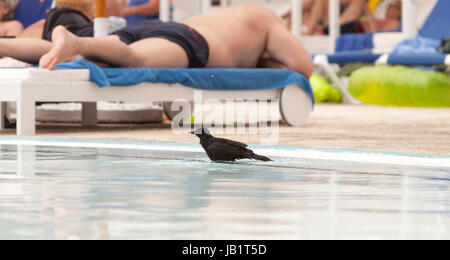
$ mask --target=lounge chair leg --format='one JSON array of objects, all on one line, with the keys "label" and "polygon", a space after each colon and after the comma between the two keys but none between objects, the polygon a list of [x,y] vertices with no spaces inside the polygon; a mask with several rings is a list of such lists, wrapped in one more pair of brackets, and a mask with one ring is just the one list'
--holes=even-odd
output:
[{"label": "lounge chair leg", "polygon": [[97,103],[95,102],[84,102],[86,103],[82,103],[82,125],[85,126],[96,126],[98,121],[97,118]]},{"label": "lounge chair leg", "polygon": [[338,77],[336,73],[332,67],[328,62],[328,60],[327,56],[323,55],[317,55],[314,59],[314,65],[319,66],[323,69],[328,76],[329,76],[333,83],[335,83],[340,90],[343,95],[343,100],[345,104],[362,104],[358,100],[354,99],[347,89],[347,85]]},{"label": "lounge chair leg", "polygon": [[35,123],[36,118],[35,111],[36,111],[35,106],[35,101],[26,97],[23,93],[22,96],[17,103],[17,135],[22,136],[34,136],[36,133],[36,121]]},{"label": "lounge chair leg", "polygon": [[303,91],[298,85],[294,84],[295,85],[290,85],[281,90],[280,99],[280,111],[283,118],[287,123],[291,126],[297,127],[302,126],[306,123],[310,116],[313,110],[313,102],[310,96]]},{"label": "lounge chair leg", "polygon": [[0,130],[2,130],[6,128],[6,125],[5,118],[7,114],[7,103],[5,102],[0,102]]}]

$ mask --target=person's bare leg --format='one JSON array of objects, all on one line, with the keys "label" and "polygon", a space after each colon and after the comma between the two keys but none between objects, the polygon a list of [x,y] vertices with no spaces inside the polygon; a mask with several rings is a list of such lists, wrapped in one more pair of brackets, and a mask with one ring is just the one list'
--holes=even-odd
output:
[{"label": "person's bare leg", "polygon": [[18,37],[35,38],[42,38],[43,30],[44,30],[45,20],[41,20],[37,22],[24,29],[22,33],[18,35]]},{"label": "person's bare leg", "polygon": [[119,40],[117,36],[111,36],[103,38],[82,37],[78,37],[70,32],[64,26],[58,26],[53,31],[52,36],[53,46],[51,50],[42,57],[39,63],[41,68],[51,70],[59,63],[73,60],[76,57],[81,55],[85,58],[103,62],[109,64],[122,67],[129,67],[132,62],[133,57],[129,47],[124,43]]},{"label": "person's bare leg", "polygon": [[130,45],[121,42],[117,36],[111,36],[103,38],[78,37],[69,32],[63,27],[56,27],[53,32],[53,48],[41,58],[40,63],[41,68],[52,70],[59,63],[71,60],[76,56],[80,55],[90,60],[100,61],[115,66],[128,68],[139,67],[173,67],[182,68],[188,66],[188,60],[185,51],[178,45],[165,39],[157,38],[146,39],[138,41]]},{"label": "person's bare leg", "polygon": [[364,12],[365,4],[366,6],[366,1],[364,0],[350,0],[347,7],[342,14],[340,18],[340,23],[341,25],[352,22],[357,20],[361,17]]},{"label": "person's bare leg", "polygon": [[328,4],[328,0],[316,0],[311,10],[311,14],[310,15],[309,20],[306,25],[307,25],[307,29],[305,33],[305,34],[309,35],[313,34],[319,22],[327,16]]},{"label": "person's bare leg", "polygon": [[133,62],[129,67],[147,67],[178,68],[187,68],[189,65],[189,61],[187,55],[185,51],[182,47],[177,44],[165,39],[161,38],[149,38],[147,39],[141,40],[129,45],[134,57]]},{"label": "person's bare leg", "polygon": [[50,51],[52,47],[52,43],[41,39],[31,38],[16,38],[14,39],[0,39],[0,56],[6,56],[20,60],[29,63],[34,64],[38,64],[40,57]]}]

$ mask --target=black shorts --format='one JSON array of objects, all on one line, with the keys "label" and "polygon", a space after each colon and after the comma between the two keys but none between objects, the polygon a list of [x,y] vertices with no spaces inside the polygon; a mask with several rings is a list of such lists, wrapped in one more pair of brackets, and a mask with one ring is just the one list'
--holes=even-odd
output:
[{"label": "black shorts", "polygon": [[185,50],[189,60],[189,68],[202,68],[206,66],[209,58],[209,47],[205,38],[195,30],[184,24],[172,22],[163,22],[159,20],[148,20],[146,21],[138,22],[130,25],[111,34],[113,35],[117,35],[121,41],[127,44],[130,44],[137,41],[149,38],[161,38],[166,39],[179,45]]},{"label": "black shorts", "polygon": [[[364,30],[362,24],[358,21],[353,21],[355,22],[350,22],[342,25],[340,26],[340,30],[341,34],[351,34],[360,33],[364,33]],[[329,34],[329,29],[328,27],[324,29],[324,33],[327,34]]]}]

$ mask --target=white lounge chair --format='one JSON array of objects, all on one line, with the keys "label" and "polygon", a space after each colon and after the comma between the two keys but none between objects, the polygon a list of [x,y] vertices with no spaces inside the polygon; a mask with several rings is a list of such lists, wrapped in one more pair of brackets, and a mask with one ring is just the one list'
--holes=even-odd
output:
[{"label": "white lounge chair", "polygon": [[[34,68],[24,69],[0,69],[0,114],[1,120],[0,129],[4,128],[5,102],[17,102],[17,134],[21,136],[30,136],[35,135],[35,102],[83,102],[82,120],[84,125],[93,125],[97,124],[96,109],[96,102],[101,101],[127,102],[134,103],[144,103],[160,101],[169,102],[179,99],[194,101],[194,94],[196,89],[179,84],[143,83],[127,87],[113,87],[101,88],[95,83],[90,80],[90,70],[82,69],[47,71]],[[313,97],[301,89],[296,83],[279,89],[251,90],[202,90],[202,100],[213,99],[225,100],[234,99],[244,100],[249,99],[280,100],[280,108],[283,119],[292,126],[301,126],[306,122],[313,109]]]},{"label": "white lounge chair", "polygon": [[[35,135],[35,102],[83,102],[82,117],[83,125],[91,126],[97,124],[96,101],[108,101],[138,103],[159,102],[170,102],[180,99],[194,101],[195,86],[188,87],[179,83],[174,84],[160,83],[150,83],[146,82],[126,87],[119,87],[99,88],[97,84],[91,81],[92,76],[89,69],[76,69],[48,71],[32,68],[25,69],[0,69],[0,129],[4,128],[6,107],[5,102],[17,102],[17,135]],[[281,116],[290,126],[301,126],[306,122],[313,109],[314,99],[312,91],[308,81],[300,76],[304,86],[300,83],[284,85],[275,89],[271,88],[259,89],[253,87],[249,90],[234,90],[219,89],[215,90],[202,90],[202,100],[213,99],[225,100],[234,99],[250,99],[279,100]],[[99,17],[95,20],[96,37],[102,37],[106,35],[106,25],[105,18]],[[169,1],[163,0],[161,4],[161,18],[166,21],[169,17]],[[205,1],[201,1],[203,12],[208,8]],[[282,75],[283,82],[286,75]]]},{"label": "white lounge chair", "polygon": [[[427,66],[440,65],[450,66],[450,56],[442,54],[431,54],[423,55],[419,54],[397,55],[387,54],[403,39],[416,37],[418,34],[427,37],[439,39],[441,36],[436,36],[436,32],[435,26],[441,26],[448,23],[448,16],[446,12],[448,8],[448,1],[444,0],[417,0],[419,1],[404,0],[403,7],[404,16],[402,32],[383,32],[373,34],[373,44],[374,48],[371,52],[351,51],[332,54],[322,54],[314,56],[314,65],[324,70],[336,86],[340,89],[344,96],[344,103],[356,104],[360,103],[353,98],[347,90],[347,84],[337,76],[336,69],[330,64],[345,64],[358,62],[363,63],[389,64],[396,65],[423,65]],[[422,27],[419,33],[418,28]],[[449,29],[445,28],[446,32]]]}]

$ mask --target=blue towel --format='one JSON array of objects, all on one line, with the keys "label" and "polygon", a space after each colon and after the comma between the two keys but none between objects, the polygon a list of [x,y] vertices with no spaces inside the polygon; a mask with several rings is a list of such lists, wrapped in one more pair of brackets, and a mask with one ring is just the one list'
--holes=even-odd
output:
[{"label": "blue towel", "polygon": [[371,34],[348,34],[342,35],[338,38],[336,43],[335,52],[354,51],[359,51],[370,50],[374,48],[373,39],[373,33],[369,33]]},{"label": "blue towel", "polygon": [[[373,63],[382,55],[380,54],[375,54],[370,52],[364,51],[346,51],[344,52],[339,52],[332,54],[327,55],[329,64],[330,63],[334,63],[343,65],[353,63]],[[314,59],[316,55],[313,55],[313,59]]]},{"label": "blue towel", "polygon": [[427,66],[440,65],[444,65],[445,63],[446,56],[445,54],[437,53],[433,54],[427,53],[412,53],[410,54],[393,54],[389,55],[388,62],[388,64],[407,65],[409,66],[414,65]]},{"label": "blue towel", "polygon": [[178,83],[192,88],[210,90],[251,90],[274,89],[280,89],[292,84],[296,84],[311,97],[314,104],[314,95],[308,79],[304,76],[293,71],[272,69],[177,69],[155,68],[123,69],[124,68],[101,68],[94,64],[84,59],[76,59],[75,61],[58,65],[56,69],[90,69],[90,79],[100,87],[117,86],[130,86],[145,82],[174,84]]},{"label": "blue towel", "polygon": [[438,46],[439,48],[441,42],[432,38],[427,38],[423,37],[419,37],[411,39],[406,39],[396,46],[392,52],[392,54],[404,55],[417,54],[435,54],[439,53],[438,50]]}]

